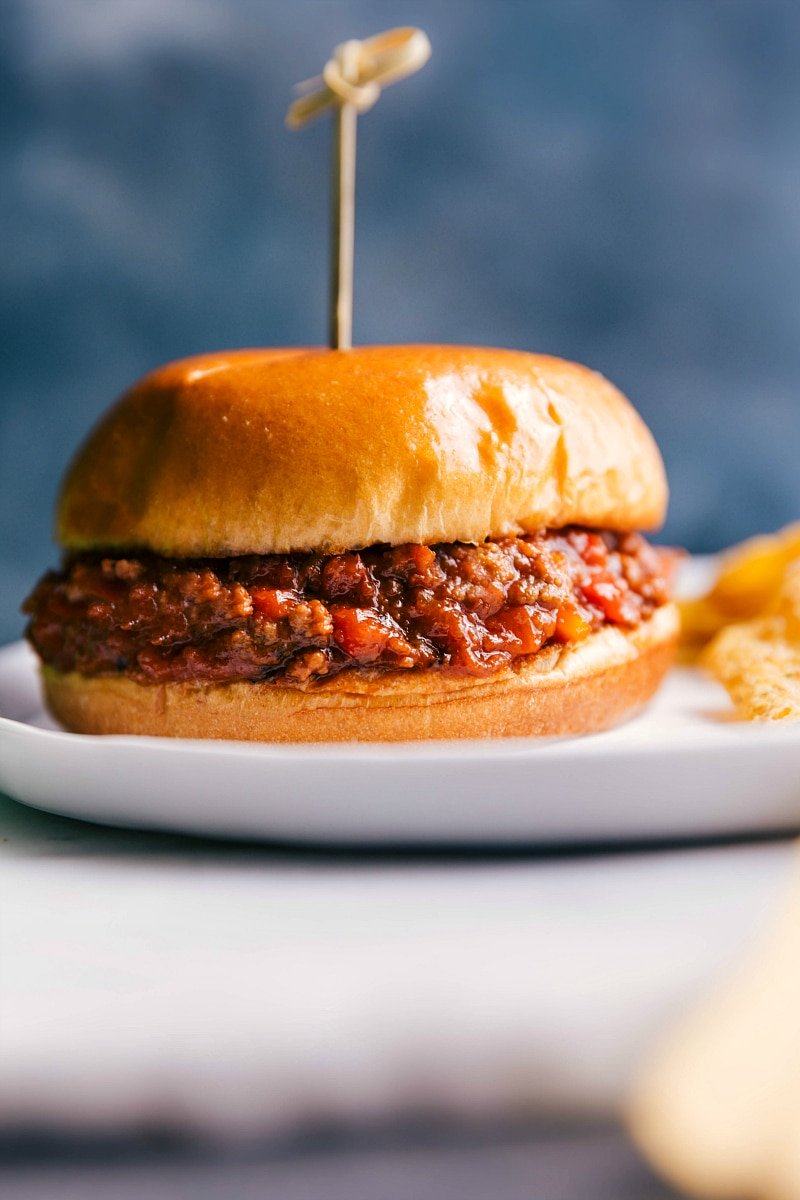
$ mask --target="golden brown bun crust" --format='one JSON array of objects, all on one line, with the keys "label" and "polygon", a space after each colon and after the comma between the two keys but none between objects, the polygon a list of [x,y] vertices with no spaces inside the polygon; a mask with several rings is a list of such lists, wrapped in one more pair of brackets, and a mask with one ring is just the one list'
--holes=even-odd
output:
[{"label": "golden brown bun crust", "polygon": [[387,673],[371,678],[351,670],[307,691],[273,684],[237,683],[225,685],[179,683],[144,685],[119,677],[86,677],[44,669],[45,696],[51,713],[70,731],[94,734],[128,734],[273,742],[391,741],[579,734],[603,730],[634,714],[651,697],[673,660],[678,626],[677,610],[670,604],[658,610],[649,621],[630,633],[609,627],[569,650],[551,647],[509,669],[485,679],[445,676],[435,670]]},{"label": "golden brown bun crust", "polygon": [[470,542],[574,523],[619,530],[654,528],[664,520],[667,492],[662,459],[648,430],[623,395],[599,374],[559,359],[513,351],[451,346],[391,346],[336,350],[252,350],[190,359],[164,366],[137,383],[102,420],[74,461],[63,488],[56,534],[66,548],[149,549],[166,556],[214,556],[355,548],[376,544]]}]

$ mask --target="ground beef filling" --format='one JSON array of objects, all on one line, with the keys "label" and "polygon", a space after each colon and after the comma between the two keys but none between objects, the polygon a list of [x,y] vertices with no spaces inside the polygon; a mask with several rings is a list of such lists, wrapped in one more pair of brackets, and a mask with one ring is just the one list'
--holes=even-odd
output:
[{"label": "ground beef filling", "polygon": [[148,554],[120,557],[92,554],[71,557],[60,571],[47,574],[23,606],[30,617],[28,637],[44,661],[62,672],[76,671],[88,676],[122,674],[141,682],[274,680],[299,686],[348,669],[409,670],[431,668],[485,676],[553,642],[575,643],[607,624],[632,630],[668,600],[670,555],[651,546],[640,536],[569,528],[521,537],[507,537],[475,545],[458,544],[381,547],[335,555],[297,554],[178,561]]}]

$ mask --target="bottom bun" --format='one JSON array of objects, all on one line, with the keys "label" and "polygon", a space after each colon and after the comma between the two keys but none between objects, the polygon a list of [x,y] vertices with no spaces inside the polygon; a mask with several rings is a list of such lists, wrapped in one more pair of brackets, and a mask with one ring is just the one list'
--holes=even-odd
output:
[{"label": "bottom bun", "polygon": [[398,741],[525,736],[562,736],[603,730],[635,714],[653,694],[673,660],[678,629],[678,612],[670,603],[632,632],[608,627],[572,647],[551,646],[490,677],[455,676],[433,669],[410,672],[372,673],[348,671],[306,689],[265,682],[140,684],[124,677],[90,677],[44,669],[45,696],[51,713],[68,730],[93,734],[126,734],[278,742]]}]

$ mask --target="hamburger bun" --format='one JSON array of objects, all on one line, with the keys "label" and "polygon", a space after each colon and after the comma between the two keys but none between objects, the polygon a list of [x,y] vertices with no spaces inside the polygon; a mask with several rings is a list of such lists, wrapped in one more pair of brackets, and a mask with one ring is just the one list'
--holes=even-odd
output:
[{"label": "hamburger bun", "polygon": [[618,530],[650,530],[663,522],[667,498],[664,468],[652,435],[624,396],[600,374],[560,359],[514,351],[453,346],[388,346],[349,350],[253,350],[189,359],[162,367],[136,384],[101,421],[74,461],[63,488],[57,523],[58,542],[70,550],[143,548],[165,556],[226,556],[304,551],[333,552],[379,544],[471,542],[575,524]]}]

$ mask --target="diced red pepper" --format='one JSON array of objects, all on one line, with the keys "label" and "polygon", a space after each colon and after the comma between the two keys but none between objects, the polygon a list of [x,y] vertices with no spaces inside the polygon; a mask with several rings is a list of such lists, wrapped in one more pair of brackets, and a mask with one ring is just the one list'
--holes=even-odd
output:
[{"label": "diced red pepper", "polygon": [[558,612],[556,620],[555,635],[560,641],[568,643],[582,640],[591,633],[592,627],[590,622],[577,606],[561,606]]},{"label": "diced red pepper", "polygon": [[588,602],[596,607],[603,613],[607,620],[624,625],[636,624],[639,619],[638,610],[631,598],[631,594],[627,589],[609,575],[599,573],[595,573],[581,585],[581,592]]}]

